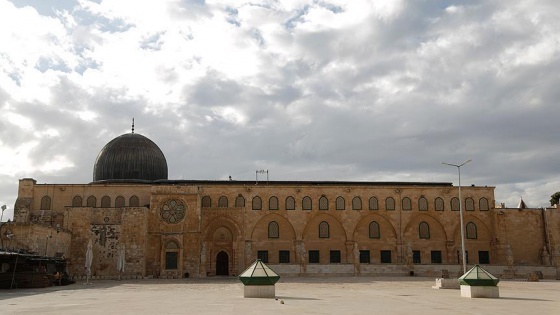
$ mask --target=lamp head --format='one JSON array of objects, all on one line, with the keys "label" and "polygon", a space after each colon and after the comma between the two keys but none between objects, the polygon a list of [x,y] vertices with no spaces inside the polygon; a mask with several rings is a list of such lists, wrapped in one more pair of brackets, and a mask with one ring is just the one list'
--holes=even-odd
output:
[{"label": "lamp head", "polygon": [[1,208],[3,212],[6,208],[6,205],[2,205]]}]

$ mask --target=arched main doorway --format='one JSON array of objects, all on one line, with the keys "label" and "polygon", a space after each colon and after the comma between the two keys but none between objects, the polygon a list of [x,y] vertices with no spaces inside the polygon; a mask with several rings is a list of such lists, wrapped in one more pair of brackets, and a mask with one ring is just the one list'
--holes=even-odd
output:
[{"label": "arched main doorway", "polygon": [[221,251],[217,254],[216,261],[216,275],[223,275],[228,276],[229,274],[229,257],[227,253],[223,251]]}]

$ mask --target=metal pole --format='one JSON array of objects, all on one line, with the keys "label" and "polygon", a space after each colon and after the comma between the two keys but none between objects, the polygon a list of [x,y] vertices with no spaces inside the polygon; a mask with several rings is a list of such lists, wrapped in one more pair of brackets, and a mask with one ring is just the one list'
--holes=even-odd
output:
[{"label": "metal pole", "polygon": [[458,171],[459,187],[458,186],[459,202],[460,219],[461,231],[461,248],[462,256],[463,274],[465,274],[467,270],[466,269],[466,261],[465,238],[465,229],[463,215],[463,203],[461,193],[461,175],[460,170],[461,166],[463,166],[473,160],[470,159],[459,165],[442,162],[442,164],[457,167]]},{"label": "metal pole", "polygon": [[463,203],[461,193],[461,184],[460,167],[458,167],[459,183],[459,193],[458,191],[459,197],[460,207],[460,214],[461,234],[461,238],[462,256],[463,270],[463,274],[465,274],[467,270],[466,269],[466,260],[465,239],[465,232],[463,209]]}]

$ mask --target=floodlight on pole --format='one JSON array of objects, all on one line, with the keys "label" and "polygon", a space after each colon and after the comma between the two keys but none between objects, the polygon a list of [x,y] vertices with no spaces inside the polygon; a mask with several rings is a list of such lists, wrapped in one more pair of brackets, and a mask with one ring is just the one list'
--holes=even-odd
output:
[{"label": "floodlight on pole", "polygon": [[2,205],[1,207],[2,213],[0,217],[0,222],[2,222],[3,218],[3,214],[6,209],[6,205]]},{"label": "floodlight on pole", "polygon": [[472,159],[470,159],[458,165],[454,164],[442,162],[442,164],[450,166],[457,167],[458,171],[458,178],[459,182],[458,186],[459,204],[460,217],[461,233],[461,248],[462,256],[463,274],[465,274],[467,270],[466,267],[466,261],[465,238],[465,230],[463,218],[463,209],[462,205],[463,203],[461,195],[461,175],[460,168],[466,164],[472,161]]}]

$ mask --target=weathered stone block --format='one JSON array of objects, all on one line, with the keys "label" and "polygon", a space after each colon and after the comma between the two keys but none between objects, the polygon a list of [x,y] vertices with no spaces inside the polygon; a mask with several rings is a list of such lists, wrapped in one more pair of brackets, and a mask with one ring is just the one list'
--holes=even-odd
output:
[{"label": "weathered stone block", "polygon": [[433,285],[433,288],[438,289],[459,289],[460,287],[458,279],[450,279],[438,278],[437,280],[436,278],[436,283],[434,287]]}]

